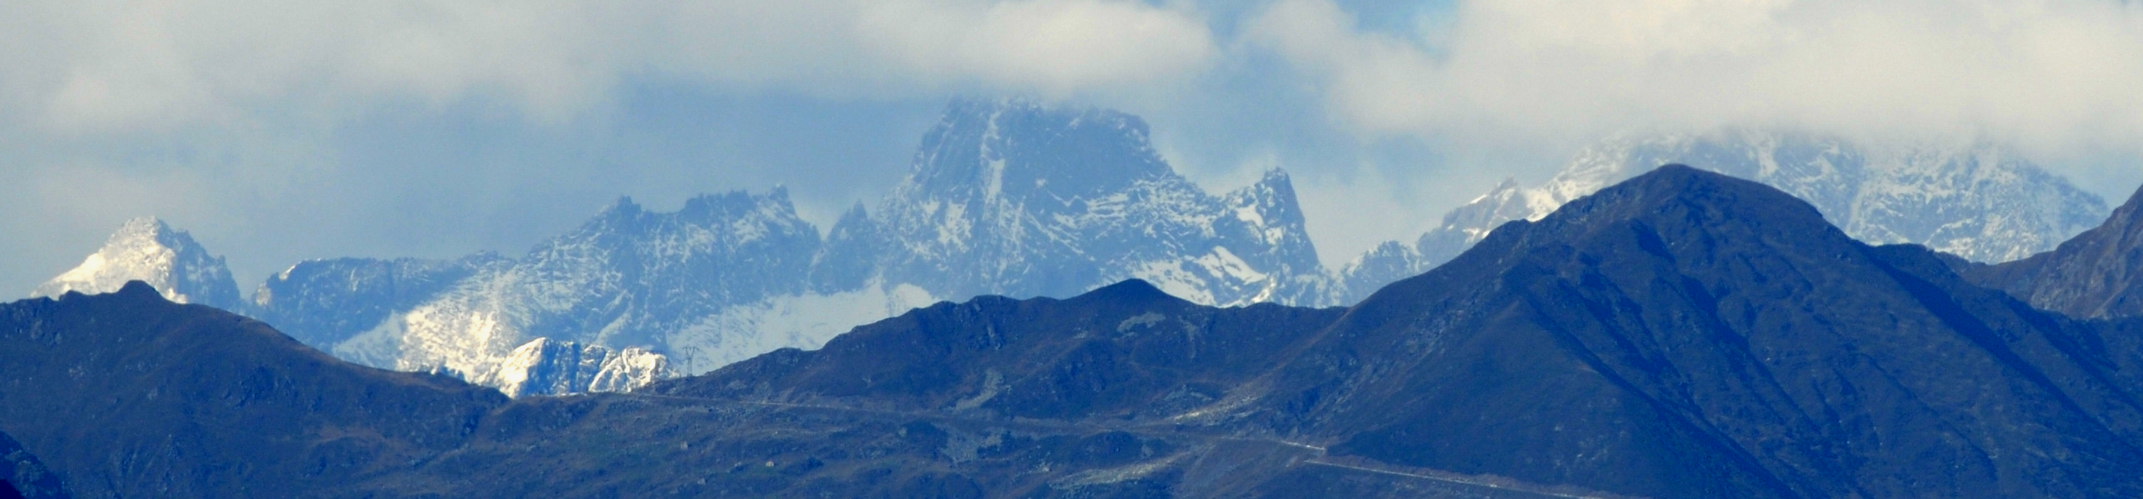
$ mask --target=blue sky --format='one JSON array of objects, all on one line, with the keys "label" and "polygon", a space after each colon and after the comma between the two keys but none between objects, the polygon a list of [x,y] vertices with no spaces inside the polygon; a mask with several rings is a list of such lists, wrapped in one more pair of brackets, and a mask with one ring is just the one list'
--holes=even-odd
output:
[{"label": "blue sky", "polygon": [[1208,189],[1234,189],[1275,165],[1294,173],[1324,259],[1341,262],[1381,240],[1413,238],[1451,208],[1503,178],[1544,179],[1572,150],[1605,133],[1760,126],[1808,129],[1875,140],[1963,137],[2011,144],[2117,203],[2143,178],[2135,162],[2143,129],[2143,14],[2099,0],[1812,2],[1783,0],[1567,2],[957,0],[639,1],[382,1],[341,5],[240,0],[101,2],[27,0],[0,5],[0,162],[0,286],[26,290],[77,262],[126,217],[160,215],[230,259],[244,289],[299,259],[341,256],[454,256],[485,249],[513,254],[575,225],[621,194],[665,210],[695,193],[788,186],[806,216],[823,225],[850,203],[874,200],[905,172],[912,149],[952,96],[1018,95],[1126,110],[1147,117],[1163,155]]}]

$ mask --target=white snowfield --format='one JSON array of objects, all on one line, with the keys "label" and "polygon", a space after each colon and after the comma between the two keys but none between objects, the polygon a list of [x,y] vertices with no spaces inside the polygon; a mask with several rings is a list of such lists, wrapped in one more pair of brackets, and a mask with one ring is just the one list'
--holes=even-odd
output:
[{"label": "white snowfield", "polygon": [[1999,149],[1985,146],[1867,146],[1819,137],[1751,131],[1612,139],[1582,152],[1555,178],[1531,188],[1510,181],[1446,216],[1444,225],[1409,244],[1390,242],[1336,270],[1320,267],[1287,174],[1273,169],[1254,185],[1216,196],[1177,174],[1155,153],[1139,118],[1103,110],[1066,110],[1007,100],[955,102],[922,144],[908,176],[869,210],[860,204],[825,232],[798,217],[784,190],[701,196],[675,212],[651,212],[623,199],[581,226],[512,259],[485,253],[454,261],[346,259],[306,261],[268,279],[247,303],[240,300],[221,259],[152,218],[129,222],[81,266],[38,288],[37,295],[113,291],[129,279],[146,280],[174,300],[208,304],[248,313],[342,359],[390,369],[451,373],[515,396],[628,390],[668,377],[705,372],[780,348],[815,348],[851,328],[935,303],[987,294],[1064,297],[1134,277],[1190,301],[1222,307],[1267,302],[1337,306],[1450,259],[1506,221],[1539,219],[1569,201],[1668,162],[1686,163],[1764,182],[1808,200],[1852,235],[1875,243],[1916,242],[1976,260],[2003,261],[2042,251],[2104,219],[2104,202]]}]

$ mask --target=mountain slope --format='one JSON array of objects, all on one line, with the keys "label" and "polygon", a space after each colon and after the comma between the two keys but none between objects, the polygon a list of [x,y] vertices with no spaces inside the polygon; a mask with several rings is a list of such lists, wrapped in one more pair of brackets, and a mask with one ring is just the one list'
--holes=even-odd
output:
[{"label": "mountain slope", "polygon": [[68,292],[105,293],[116,291],[129,281],[145,281],[169,299],[183,303],[196,303],[230,309],[240,309],[244,304],[223,258],[211,254],[184,231],[174,230],[158,218],[137,218],[126,222],[110,236],[105,244],[76,267],[39,286],[33,293],[33,297],[58,296]]},{"label": "mountain slope", "polygon": [[71,497],[56,475],[38,459],[23,449],[20,443],[4,433],[0,433],[0,497],[28,499],[55,499]]},{"label": "mountain slope", "polygon": [[45,462],[75,494],[87,496],[286,496],[361,484],[452,446],[479,422],[486,409],[505,401],[495,391],[419,374],[387,372],[348,364],[313,350],[254,321],[207,307],[172,305],[146,284],[134,281],[112,294],[92,296],[70,293],[54,299],[31,299],[0,307],[0,426]]},{"label": "mountain slope", "polygon": [[1066,300],[983,297],[963,304],[943,303],[855,329],[816,351],[781,350],[699,377],[653,387],[654,393],[742,399],[767,399],[805,395],[882,408],[1070,420],[1090,418],[1147,419],[1166,417],[1208,404],[1264,367],[1265,360],[1301,342],[1340,315],[1338,309],[1304,309],[1265,304],[1245,308],[1213,309],[1169,296],[1146,282],[1133,279]]},{"label": "mountain slope", "polygon": [[2103,220],[2106,210],[2103,201],[1999,147],[1937,144],[1862,144],[1824,136],[1739,130],[1711,134],[1622,138],[1605,141],[1580,152],[1565,169],[1544,184],[1528,188],[1509,181],[1445,216],[1443,224],[1409,245],[1387,244],[1338,270],[1337,279],[1345,302],[1354,302],[1384,284],[1423,272],[1450,259],[1507,221],[1540,219],[1561,205],[1664,163],[1684,163],[1773,186],[1811,203],[1848,234],[1871,243],[1915,243],[1977,261],[2009,261],[2043,251]]},{"label": "mountain slope", "polygon": [[2101,318],[2143,316],[2143,262],[2143,191],[2138,191],[2102,225],[2086,232],[2050,251],[2017,261],[1994,265],[1955,262],[1960,272],[1982,285],[2004,290],[2039,307],[2079,317]]},{"label": "mountain slope", "polygon": [[1276,374],[1273,388],[1254,390],[1260,406],[1238,417],[1272,419],[1283,430],[1343,453],[1401,464],[1657,496],[2133,495],[2143,491],[2143,479],[2125,471],[2143,464],[2142,350],[2135,324],[2077,323],[1962,282],[1932,253],[1916,247],[1869,248],[1829,225],[1813,207],[1766,186],[1682,167],[1667,167],[1569,204],[1539,222],[1509,224],[1448,265],[1383,289],[1348,313],[1314,345]]}]

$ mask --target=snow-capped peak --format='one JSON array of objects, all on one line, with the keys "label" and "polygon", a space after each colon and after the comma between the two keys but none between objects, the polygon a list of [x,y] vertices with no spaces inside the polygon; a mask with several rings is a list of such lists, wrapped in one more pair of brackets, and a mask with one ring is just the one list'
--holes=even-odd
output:
[{"label": "snow-capped peak", "polygon": [[35,288],[32,297],[57,296],[70,292],[108,293],[117,291],[129,281],[138,280],[148,283],[173,302],[202,304],[227,308],[238,307],[244,304],[223,258],[215,256],[193,240],[187,232],[173,229],[158,218],[145,217],[129,220],[110,236],[105,244],[76,267]]},{"label": "snow-capped peak", "polygon": [[1258,183],[1227,196],[1210,193],[1175,172],[1151,145],[1146,124],[1135,116],[1105,109],[1052,107],[1015,99],[991,102],[956,101],[925,138],[910,175],[872,211],[854,210],[833,228],[827,262],[873,262],[870,266],[848,265],[827,269],[825,282],[858,282],[876,275],[888,283],[913,284],[939,297],[987,294],[1067,296],[1126,278],[1143,278],[1195,302],[1232,304],[1263,300],[1293,283],[1286,278],[1315,267],[1315,249],[1309,245],[1291,183],[1283,172],[1272,170]]}]

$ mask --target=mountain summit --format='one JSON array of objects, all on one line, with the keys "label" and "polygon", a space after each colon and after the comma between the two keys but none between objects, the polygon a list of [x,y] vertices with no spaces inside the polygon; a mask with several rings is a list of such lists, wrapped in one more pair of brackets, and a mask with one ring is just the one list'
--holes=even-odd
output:
[{"label": "mountain summit", "polygon": [[211,254],[184,231],[173,229],[161,220],[154,218],[137,218],[126,222],[108,238],[105,244],[76,267],[37,287],[32,297],[60,296],[71,291],[93,294],[116,292],[129,281],[143,281],[158,290],[165,298],[175,302],[201,304],[230,309],[239,309],[244,306],[224,259]]},{"label": "mountain summit", "polygon": [[[1175,173],[1151,147],[1146,123],[1134,116],[1107,110],[1053,108],[1017,99],[991,102],[963,100],[951,104],[944,119],[925,136],[910,174],[873,211],[855,210],[834,227],[825,262],[865,261],[882,282],[914,284],[936,296],[1068,296],[1125,278],[1142,278],[1178,296],[1206,304],[1242,304],[1270,300],[1297,287],[1296,277],[1315,275],[1318,260],[1287,175],[1274,169],[1256,184],[1229,195],[1212,195]],[[845,282],[868,279],[852,270]]]}]

